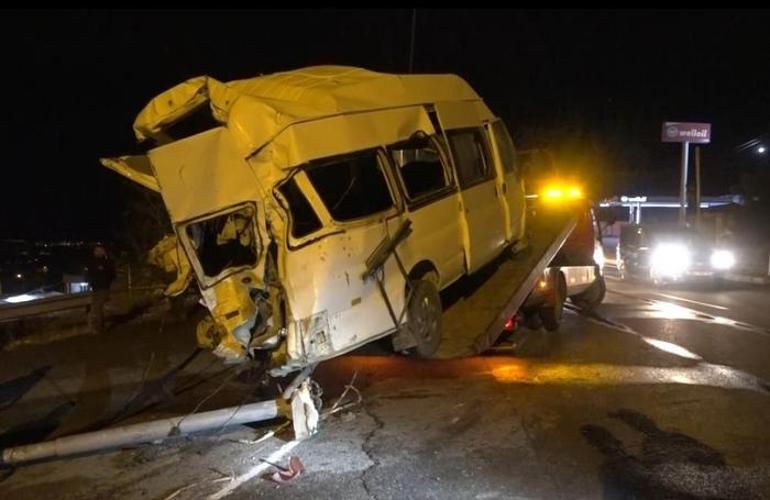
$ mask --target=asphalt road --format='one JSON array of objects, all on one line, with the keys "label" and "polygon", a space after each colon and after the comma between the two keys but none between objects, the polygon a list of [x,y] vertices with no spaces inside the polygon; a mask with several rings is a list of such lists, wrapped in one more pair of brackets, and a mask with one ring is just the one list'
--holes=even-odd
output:
[{"label": "asphalt road", "polygon": [[[1,498],[480,498],[770,498],[770,289],[745,285],[723,289],[655,289],[646,284],[621,282],[608,271],[609,290],[604,304],[591,317],[568,311],[560,332],[520,331],[487,355],[451,361],[422,361],[390,354],[378,344],[321,365],[315,375],[330,404],[354,375],[364,403],[325,420],[318,435],[298,443],[283,433],[256,443],[252,442],[276,425],[238,426],[191,438],[23,466],[7,472],[0,486]],[[151,320],[120,327],[101,337],[77,337],[50,343],[22,346],[0,354],[0,447],[121,422],[132,422],[189,411],[212,392],[200,409],[237,404],[260,396],[252,379],[234,376],[205,353],[192,357],[194,338],[189,323],[164,324]],[[292,454],[300,458],[306,471],[290,482],[280,485],[262,477],[276,469],[266,461],[285,465]]]}]

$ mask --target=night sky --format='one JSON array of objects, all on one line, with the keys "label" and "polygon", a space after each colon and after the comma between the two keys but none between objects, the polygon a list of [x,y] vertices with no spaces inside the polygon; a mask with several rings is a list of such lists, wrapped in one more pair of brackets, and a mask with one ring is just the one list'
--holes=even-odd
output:
[{"label": "night sky", "polygon": [[[770,131],[770,14],[754,12],[685,13],[679,12],[605,13],[417,10],[415,72],[450,72],[463,76],[509,126],[520,148],[552,146],[563,165],[573,164],[587,178],[595,195],[630,193],[673,194],[677,191],[679,146],[659,143],[662,120],[713,122],[713,143],[703,149],[706,193],[723,194],[752,160],[750,152],[737,153],[735,147]],[[126,182],[98,164],[99,156],[124,154],[136,150],[131,125],[137,112],[156,94],[188,78],[206,73],[224,81],[317,64],[353,65],[386,72],[407,72],[412,10],[366,11],[121,12],[83,11],[4,13],[0,22],[0,47],[4,68],[2,82],[5,116],[1,123],[4,150],[0,196],[0,238],[103,238],[119,232],[126,198]]]}]

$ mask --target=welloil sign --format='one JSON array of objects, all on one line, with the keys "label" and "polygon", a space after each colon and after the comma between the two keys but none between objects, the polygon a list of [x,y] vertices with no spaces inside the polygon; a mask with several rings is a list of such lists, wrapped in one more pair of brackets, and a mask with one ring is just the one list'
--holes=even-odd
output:
[{"label": "welloil sign", "polygon": [[679,142],[702,143],[709,143],[711,136],[711,124],[707,123],[675,122],[664,122],[662,128],[662,142]]}]

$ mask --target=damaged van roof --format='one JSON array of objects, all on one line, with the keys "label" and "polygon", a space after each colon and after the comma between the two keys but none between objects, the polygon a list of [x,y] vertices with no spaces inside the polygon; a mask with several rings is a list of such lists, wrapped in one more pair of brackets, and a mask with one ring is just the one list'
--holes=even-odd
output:
[{"label": "damaged van roof", "polygon": [[[341,66],[318,66],[226,83],[207,76],[190,79],[152,98],[133,122],[137,139],[156,139],[145,155],[102,158],[103,165],[162,195],[173,222],[181,222],[248,200],[259,200],[278,181],[286,177],[287,171],[308,162],[404,141],[416,132],[435,133],[434,123],[425,105],[431,105],[440,113],[443,127],[456,128],[493,119],[493,115],[473,89],[460,77],[453,75],[394,75]],[[198,125],[197,120],[209,107],[211,112],[205,121],[206,129],[190,134],[188,125]]]},{"label": "damaged van roof", "polygon": [[139,140],[158,136],[166,128],[208,102],[216,120],[239,132],[241,138],[252,151],[265,144],[273,136],[292,123],[338,114],[422,104],[427,102],[481,100],[472,88],[461,78],[455,75],[399,75],[380,73],[359,68],[339,66],[316,66],[224,83],[208,76],[192,78],[162,93],[151,100],[139,114],[134,123],[134,131]]}]

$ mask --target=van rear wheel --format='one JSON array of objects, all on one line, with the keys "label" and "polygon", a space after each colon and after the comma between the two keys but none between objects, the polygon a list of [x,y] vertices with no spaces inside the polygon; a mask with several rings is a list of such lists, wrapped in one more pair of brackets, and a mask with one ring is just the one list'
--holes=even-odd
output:
[{"label": "van rear wheel", "polygon": [[423,358],[430,358],[436,355],[441,339],[442,327],[442,305],[438,290],[435,284],[425,279],[418,279],[410,283],[412,294],[408,305],[407,316],[407,325],[417,344],[410,352],[416,356]]}]

